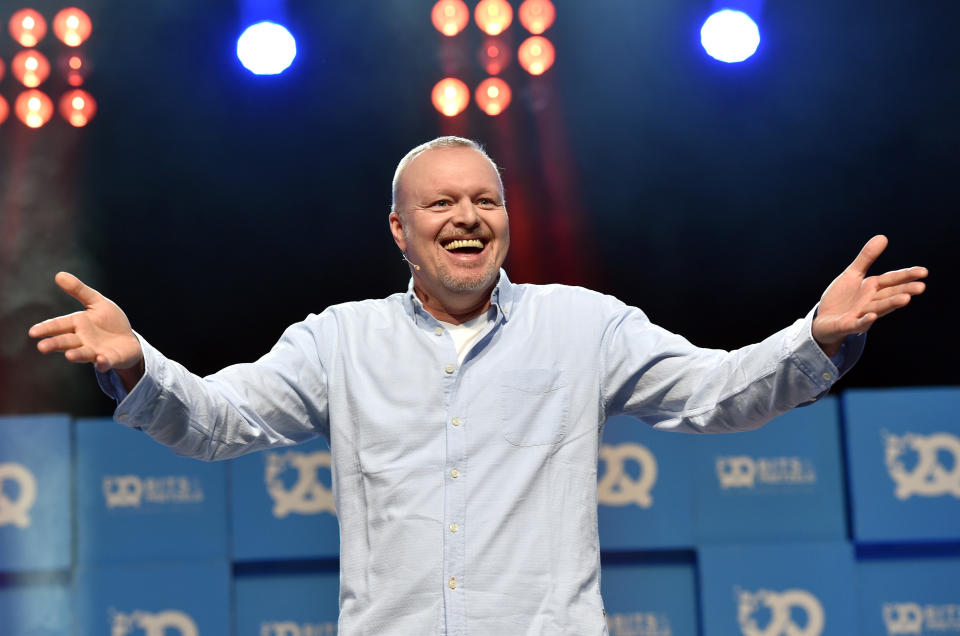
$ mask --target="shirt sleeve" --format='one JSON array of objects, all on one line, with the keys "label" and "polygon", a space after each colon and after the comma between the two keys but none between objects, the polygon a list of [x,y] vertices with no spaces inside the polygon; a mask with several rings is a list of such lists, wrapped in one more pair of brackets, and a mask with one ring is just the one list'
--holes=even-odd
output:
[{"label": "shirt sleeve", "polygon": [[792,408],[811,403],[825,395],[831,386],[856,363],[864,347],[865,335],[849,337],[835,356],[829,358],[812,337],[812,322],[816,307],[804,318],[760,342],[732,351],[698,348],[682,337],[652,324],[640,309],[624,306],[606,328],[602,342],[602,401],[607,416],[622,414],[636,416],[657,429],[682,432],[729,432],[755,429]]},{"label": "shirt sleeve", "polygon": [[101,389],[119,402],[113,417],[120,424],[143,431],[178,454],[208,461],[225,459],[263,448],[292,445],[322,434],[329,441],[327,373],[322,360],[328,345],[335,341],[336,320],[323,315],[311,317],[288,328],[271,351],[255,362],[230,366],[203,379],[163,355],[138,334],[145,360],[145,374],[128,394],[116,373],[97,374]]}]

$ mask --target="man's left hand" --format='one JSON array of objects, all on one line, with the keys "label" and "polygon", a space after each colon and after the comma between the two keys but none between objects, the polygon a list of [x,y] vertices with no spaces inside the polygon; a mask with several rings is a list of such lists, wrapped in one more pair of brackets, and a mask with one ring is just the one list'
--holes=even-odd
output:
[{"label": "man's left hand", "polygon": [[812,328],[813,337],[827,355],[833,356],[839,350],[843,340],[850,335],[864,333],[881,317],[908,304],[913,296],[924,292],[925,284],[919,281],[929,273],[925,267],[913,267],[889,272],[876,276],[867,276],[867,271],[888,245],[886,236],[878,235],[869,240],[856,258],[829,286],[823,294]]}]

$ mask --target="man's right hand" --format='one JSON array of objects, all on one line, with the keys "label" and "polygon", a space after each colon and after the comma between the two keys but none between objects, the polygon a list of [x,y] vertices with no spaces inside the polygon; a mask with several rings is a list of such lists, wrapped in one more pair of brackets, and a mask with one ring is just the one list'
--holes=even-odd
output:
[{"label": "man's right hand", "polygon": [[41,353],[63,352],[68,361],[78,363],[93,363],[98,371],[105,372],[114,369],[122,379],[126,389],[130,391],[144,374],[144,361],[142,349],[124,312],[114,303],[69,273],[59,272],[54,281],[67,293],[83,304],[84,310],[38,323],[29,329],[28,336],[41,339],[36,346]]}]

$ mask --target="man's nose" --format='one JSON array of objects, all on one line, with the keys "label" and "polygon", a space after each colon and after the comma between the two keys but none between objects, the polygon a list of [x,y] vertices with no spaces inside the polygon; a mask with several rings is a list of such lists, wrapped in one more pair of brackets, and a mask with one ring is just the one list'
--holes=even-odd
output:
[{"label": "man's nose", "polygon": [[455,224],[468,227],[473,227],[479,224],[480,219],[477,208],[472,201],[465,200],[459,202],[456,206],[453,221]]}]

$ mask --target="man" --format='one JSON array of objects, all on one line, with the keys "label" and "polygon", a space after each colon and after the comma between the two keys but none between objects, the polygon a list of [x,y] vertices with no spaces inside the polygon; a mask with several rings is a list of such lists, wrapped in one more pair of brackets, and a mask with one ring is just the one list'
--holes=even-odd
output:
[{"label": "man", "polygon": [[234,365],[202,380],[164,357],[133,332],[119,307],[68,274],[57,274],[57,284],[85,305],[84,311],[37,324],[29,331],[41,352],[62,351],[69,361],[94,363],[103,389],[119,400],[115,419],[141,429],[180,454],[211,460],[324,435],[330,445],[341,540],[340,631],[344,634],[538,634],[590,636],[607,633],[599,587],[596,481],[599,438],[607,416],[628,413],[659,429],[690,432],[722,432],[754,428],[789,409],[819,397],[859,357],[865,331],[878,319],[923,292],[926,269],[917,267],[868,278],[865,271],[887,245],[884,236],[871,239],[854,262],[826,290],[815,312],[759,343],[733,352],[700,349],[649,322],[642,311],[581,287],[513,285],[501,268],[510,243],[502,185],[495,165],[474,142],[448,136],[416,148],[401,161],[395,174],[390,229],[412,272],[408,293],[332,307],[289,328],[275,347],[256,363]]}]

